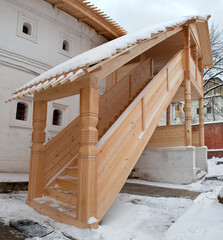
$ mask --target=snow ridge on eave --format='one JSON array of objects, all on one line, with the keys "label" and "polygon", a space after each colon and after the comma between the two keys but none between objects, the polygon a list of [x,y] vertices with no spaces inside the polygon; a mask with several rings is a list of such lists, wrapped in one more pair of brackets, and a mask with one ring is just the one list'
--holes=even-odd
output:
[{"label": "snow ridge on eave", "polygon": [[88,65],[89,64],[95,62],[100,61],[109,57],[117,51],[117,49],[121,49],[125,48],[128,44],[132,44],[138,40],[142,40],[151,38],[153,34],[157,34],[160,32],[166,31],[166,29],[178,26],[184,24],[188,21],[195,19],[200,19],[204,20],[208,17],[190,16],[185,16],[187,17],[182,17],[158,24],[147,27],[123,36],[116,39],[108,42],[90,50],[83,53],[53,68],[40,75],[21,87],[17,89],[14,93],[20,92],[25,89],[51,78],[62,75],[63,74]]}]

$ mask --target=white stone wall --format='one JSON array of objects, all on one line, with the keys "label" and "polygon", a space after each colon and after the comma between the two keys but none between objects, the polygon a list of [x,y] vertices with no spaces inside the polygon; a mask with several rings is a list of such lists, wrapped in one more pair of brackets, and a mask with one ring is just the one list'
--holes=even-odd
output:
[{"label": "white stone wall", "polygon": [[201,175],[199,170],[207,171],[207,147],[201,147],[197,148],[192,146],[190,147],[177,147],[161,148],[157,148],[145,149],[139,159],[135,167],[134,176],[139,178],[151,181],[168,183],[177,184],[189,184],[198,180]]},{"label": "white stone wall", "polygon": [[[42,0],[0,0],[0,29],[1,33],[0,44],[0,107],[1,111],[0,120],[0,172],[28,172],[29,166],[32,126],[32,96],[6,104],[5,100],[9,98],[14,90],[31,80],[36,76],[54,66],[69,59],[78,54],[107,41],[106,39],[96,33],[94,29],[82,22],[78,22],[75,18],[58,9],[54,9],[51,5]],[[79,96],[76,96],[48,103],[47,136],[46,140],[50,139],[73,119],[79,114]],[[16,105],[18,101],[23,101],[28,104],[27,121],[16,120]],[[61,109],[63,113],[62,126],[56,126],[52,125],[52,113],[55,108]],[[32,27],[32,34],[28,36],[22,32],[22,27],[24,22],[29,22]],[[62,46],[63,39],[69,41],[69,51],[63,51]]]}]

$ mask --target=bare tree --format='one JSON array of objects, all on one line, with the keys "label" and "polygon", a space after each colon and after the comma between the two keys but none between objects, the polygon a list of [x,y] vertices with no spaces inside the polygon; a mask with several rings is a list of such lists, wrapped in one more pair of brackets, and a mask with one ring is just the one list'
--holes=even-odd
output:
[{"label": "bare tree", "polygon": [[223,29],[220,29],[218,25],[212,24],[210,28],[210,37],[212,50],[213,58],[213,68],[210,68],[204,71],[203,75],[204,79],[204,87],[209,83],[213,82],[215,86],[212,86],[214,87],[208,89],[204,88],[205,89],[204,94],[205,95],[211,91],[212,91],[217,88],[223,86],[223,81],[217,84],[214,81],[216,78],[223,79]]}]

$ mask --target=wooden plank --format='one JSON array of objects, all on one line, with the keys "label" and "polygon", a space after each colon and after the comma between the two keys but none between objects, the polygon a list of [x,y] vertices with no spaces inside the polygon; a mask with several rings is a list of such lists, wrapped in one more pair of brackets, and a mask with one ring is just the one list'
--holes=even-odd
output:
[{"label": "wooden plank", "polygon": [[[184,125],[173,125],[169,126],[158,126],[154,132],[147,145],[146,148],[155,148],[170,147],[174,147],[185,146]],[[192,135],[192,146],[199,146],[199,132],[194,132],[193,130]]]}]

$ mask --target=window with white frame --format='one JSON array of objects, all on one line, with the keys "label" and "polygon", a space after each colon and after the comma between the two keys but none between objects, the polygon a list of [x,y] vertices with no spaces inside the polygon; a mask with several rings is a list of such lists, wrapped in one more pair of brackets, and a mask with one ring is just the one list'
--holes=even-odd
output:
[{"label": "window with white frame", "polygon": [[20,12],[19,15],[18,25],[17,34],[18,36],[34,42],[37,42],[37,24],[38,26],[37,20],[34,19],[29,16],[27,16],[23,13]]},{"label": "window with white frame", "polygon": [[51,132],[57,132],[61,131],[64,126],[66,126],[67,122],[68,106],[60,103],[53,102],[49,102],[48,105],[47,122],[47,130]]},{"label": "window with white frame", "polygon": [[71,38],[70,38],[64,34],[60,33],[59,46],[59,53],[60,53],[66,56],[71,57],[72,55],[72,42]]},{"label": "window with white frame", "polygon": [[33,101],[32,97],[24,97],[21,99],[17,99],[11,102],[11,106],[10,121],[9,125],[12,127],[31,128],[32,128],[32,119],[33,105]]},{"label": "window with white frame", "polygon": [[63,112],[59,109],[55,109],[54,108],[53,113],[52,125],[61,126],[62,124],[63,116]]}]

